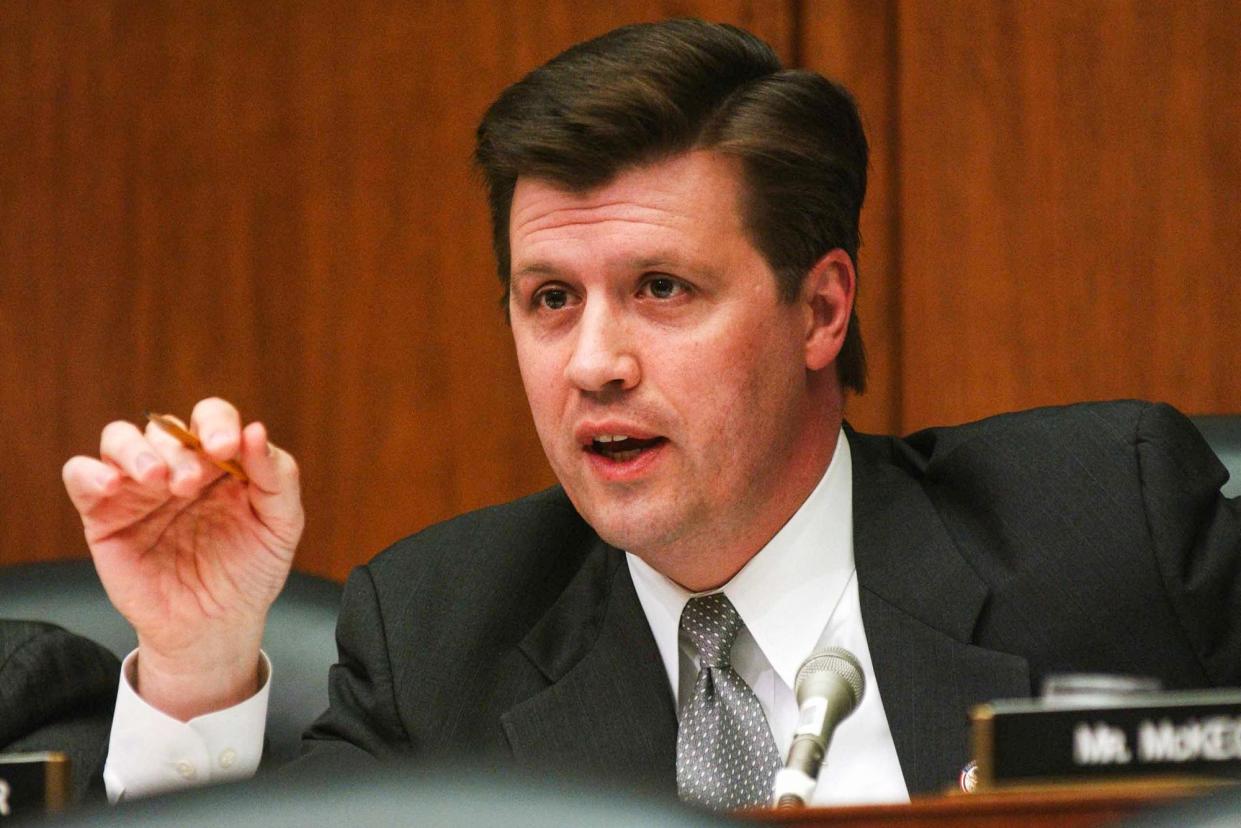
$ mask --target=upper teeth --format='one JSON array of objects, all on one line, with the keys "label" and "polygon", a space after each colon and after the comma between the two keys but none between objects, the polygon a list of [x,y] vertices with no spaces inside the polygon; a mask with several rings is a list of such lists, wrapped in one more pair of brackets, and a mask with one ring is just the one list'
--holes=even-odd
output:
[{"label": "upper teeth", "polygon": [[629,439],[628,435],[600,435],[595,437],[594,440],[601,443],[606,443],[622,441]]}]

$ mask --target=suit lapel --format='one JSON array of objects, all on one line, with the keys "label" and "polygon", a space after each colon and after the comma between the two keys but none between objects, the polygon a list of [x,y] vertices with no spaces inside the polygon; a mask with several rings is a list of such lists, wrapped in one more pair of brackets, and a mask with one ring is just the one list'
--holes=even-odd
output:
[{"label": "suit lapel", "polygon": [[863,623],[885,711],[910,794],[937,791],[951,784],[971,754],[968,738],[968,711],[973,705],[989,699],[1030,695],[1028,669],[1024,658],[978,647],[969,643],[988,596],[988,588],[963,559],[917,477],[921,470],[917,458],[900,456],[900,444],[888,439],[862,436],[848,430],[854,473],[854,545]]},{"label": "suit lapel", "polygon": [[500,718],[514,755],[523,763],[538,768],[575,769],[594,776],[635,781],[652,790],[667,792],[675,781],[676,712],[660,656],[633,586],[623,554],[597,541],[578,573],[555,604],[519,646],[521,650],[552,684],[548,688],[510,709]]},{"label": "suit lapel", "polygon": [[[863,622],[885,711],[910,793],[934,792],[950,784],[970,756],[967,716],[971,706],[988,699],[1029,695],[1030,687],[1025,659],[970,644],[988,596],[987,586],[964,561],[917,478],[921,471],[917,457],[903,455],[901,443],[848,431],[854,470],[854,545]],[[524,764],[636,781],[652,790],[670,792],[675,782],[676,713],[663,665],[620,552],[597,540],[578,573],[559,599],[519,646],[551,685],[513,707],[500,718],[514,755]]]}]

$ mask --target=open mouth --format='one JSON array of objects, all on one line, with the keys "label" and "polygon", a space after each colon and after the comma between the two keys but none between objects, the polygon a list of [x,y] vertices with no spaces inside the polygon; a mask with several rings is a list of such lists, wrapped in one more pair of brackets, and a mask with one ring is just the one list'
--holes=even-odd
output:
[{"label": "open mouth", "polygon": [[601,456],[615,462],[625,462],[633,459],[665,442],[667,438],[659,437],[644,439],[635,438],[624,435],[601,435],[592,439],[587,449],[591,453]]}]

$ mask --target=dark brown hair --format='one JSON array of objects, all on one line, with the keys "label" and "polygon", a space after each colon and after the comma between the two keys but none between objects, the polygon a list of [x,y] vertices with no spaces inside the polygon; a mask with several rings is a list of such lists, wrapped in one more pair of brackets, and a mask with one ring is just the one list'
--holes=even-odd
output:
[{"label": "dark brown hair", "polygon": [[[809,269],[828,251],[841,247],[856,264],[859,244],[858,220],[866,189],[868,147],[854,100],[845,89],[816,73],[784,69],[769,45],[736,27],[693,20],[628,25],[569,49],[506,89],[488,110],[478,129],[475,158],[488,188],[496,260],[506,297],[510,280],[509,213],[518,176],[544,179],[580,192],[605,184],[622,171],[695,149],[708,149],[740,159],[745,177],[744,221],[752,241],[776,275],[782,299],[794,302]],[[841,386],[860,392],[865,388],[866,362],[855,310],[836,364]]]}]

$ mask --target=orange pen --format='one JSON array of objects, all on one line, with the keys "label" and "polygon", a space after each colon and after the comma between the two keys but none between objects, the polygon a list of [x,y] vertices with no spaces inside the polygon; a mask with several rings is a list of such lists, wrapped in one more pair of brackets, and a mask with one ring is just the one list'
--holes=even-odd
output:
[{"label": "orange pen", "polygon": [[185,447],[195,452],[240,482],[247,483],[248,477],[240,465],[235,460],[216,460],[205,452],[201,441],[197,436],[180,426],[175,420],[168,416],[147,411],[146,416],[148,420],[175,438]]}]

